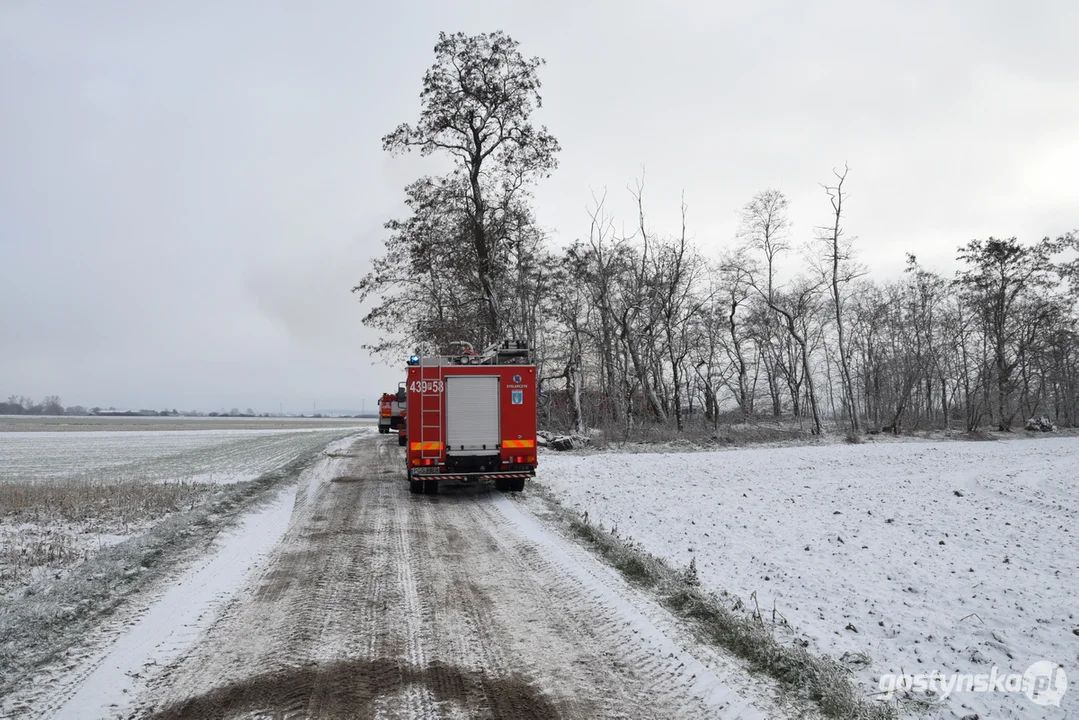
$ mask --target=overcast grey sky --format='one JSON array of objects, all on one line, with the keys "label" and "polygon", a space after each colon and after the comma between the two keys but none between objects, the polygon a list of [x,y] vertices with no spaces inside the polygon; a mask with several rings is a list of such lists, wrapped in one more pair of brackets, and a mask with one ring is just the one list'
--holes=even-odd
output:
[{"label": "overcast grey sky", "polygon": [[542,69],[544,108],[537,116],[562,142],[561,167],[537,191],[537,214],[559,245],[587,232],[590,191],[608,189],[613,209],[633,225],[626,186],[646,167],[646,208],[655,231],[675,231],[680,193],[685,189],[690,232],[712,254],[731,240],[738,210],[759,189],[779,187],[791,198],[795,238],[808,237],[831,209],[821,187],[834,166],[850,163],[848,229],[876,277],[897,273],[907,250],[951,273],[956,246],[974,237],[1056,235],[1079,226],[1079,2],[586,2],[357,2],[0,0],[0,394],[60,395],[66,404],[194,408],[357,408],[396,386],[400,368],[376,364],[359,347],[368,338],[352,288],[381,247],[383,221],[401,211],[402,187],[429,167],[417,158],[394,159],[381,150],[381,136],[418,115],[420,83],[439,31],[504,30],[549,64]]}]

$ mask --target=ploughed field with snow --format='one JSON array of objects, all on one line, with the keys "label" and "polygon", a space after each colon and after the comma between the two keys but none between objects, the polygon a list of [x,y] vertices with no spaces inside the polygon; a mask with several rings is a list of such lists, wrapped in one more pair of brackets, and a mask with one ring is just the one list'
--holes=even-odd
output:
[{"label": "ploughed field with snow", "polygon": [[51,425],[11,421],[9,430],[0,432],[0,596],[46,575],[62,573],[97,550],[138,534],[173,512],[190,508],[212,493],[213,487],[256,479],[361,428],[373,426],[370,421],[297,423],[292,421],[252,423],[215,419],[168,425],[103,418],[80,418],[85,423],[65,426],[63,430],[38,430]]},{"label": "ploughed field with snow", "polygon": [[1079,437],[982,441],[879,443],[688,452],[563,454],[543,452],[537,481],[551,489],[563,504],[588,512],[589,519],[680,567],[694,561],[704,588],[736,596],[771,622],[774,606],[780,638],[847,662],[867,694],[879,692],[881,674],[960,673],[1020,673],[1043,659],[1061,664],[1073,684],[1058,707],[1036,705],[1021,692],[954,692],[930,714],[946,717],[1056,717],[1079,704]]}]

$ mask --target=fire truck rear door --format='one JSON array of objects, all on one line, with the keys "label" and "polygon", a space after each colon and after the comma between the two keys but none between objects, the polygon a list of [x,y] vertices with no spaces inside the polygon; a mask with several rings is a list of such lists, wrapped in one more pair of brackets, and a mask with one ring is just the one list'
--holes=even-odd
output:
[{"label": "fire truck rear door", "polygon": [[445,379],[446,413],[446,451],[451,454],[497,454],[500,434],[499,376],[451,375]]}]

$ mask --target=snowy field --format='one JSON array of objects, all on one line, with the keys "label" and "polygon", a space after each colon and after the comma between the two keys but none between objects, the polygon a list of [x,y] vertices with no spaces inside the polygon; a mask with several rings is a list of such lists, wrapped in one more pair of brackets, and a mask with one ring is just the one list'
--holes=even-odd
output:
[{"label": "snowy field", "polygon": [[217,417],[201,416],[197,417],[139,416],[64,416],[0,415],[0,433],[15,432],[68,431],[167,430],[221,430],[238,429],[261,430],[314,429],[327,429],[335,427],[353,427],[357,425],[374,425],[375,418],[293,417]]},{"label": "snowy field", "polygon": [[27,431],[25,423],[18,431],[0,432],[0,596],[43,577],[64,572],[103,547],[112,545],[142,532],[171,513],[191,507],[210,495],[214,486],[253,480],[346,436],[362,431],[373,431],[373,423],[362,421],[317,423],[265,422],[257,429],[233,427],[226,422],[192,423],[184,430],[160,429],[168,426],[91,418],[93,430]]},{"label": "snowy field", "polygon": [[1079,710],[1079,455],[1079,437],[987,442],[918,442],[728,450],[715,452],[566,455],[543,453],[538,478],[568,506],[587,511],[591,519],[681,567],[695,558],[702,585],[716,592],[728,591],[753,608],[752,592],[764,616],[771,620],[773,606],[791,627],[782,637],[848,662],[868,693],[879,692],[881,674],[960,673],[1020,673],[1042,660],[1061,664],[1073,684],[1058,707],[1039,705],[1020,692],[953,692],[941,706],[926,713],[930,717],[1030,718],[1071,716]]},{"label": "snowy field", "polygon": [[336,423],[298,428],[292,423],[280,428],[270,421],[258,429],[233,429],[220,422],[206,430],[196,423],[184,430],[158,429],[147,423],[129,426],[148,429],[95,429],[29,432],[24,430],[0,432],[0,483],[65,478],[73,479],[103,477],[152,481],[185,479],[194,481],[233,482],[250,479],[286,463],[315,446],[324,445],[343,433],[373,426],[371,422],[357,420],[347,427]]}]

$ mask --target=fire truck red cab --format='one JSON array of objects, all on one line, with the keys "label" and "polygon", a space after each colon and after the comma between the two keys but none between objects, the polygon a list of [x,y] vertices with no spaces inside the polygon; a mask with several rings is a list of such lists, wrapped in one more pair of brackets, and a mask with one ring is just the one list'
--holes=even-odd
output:
[{"label": "fire truck red cab", "polygon": [[469,482],[492,480],[499,491],[521,491],[527,477],[534,477],[536,468],[537,378],[530,351],[524,343],[507,341],[477,354],[465,343],[466,351],[458,356],[410,357],[407,369],[406,463],[411,493],[437,494],[441,481]]}]

